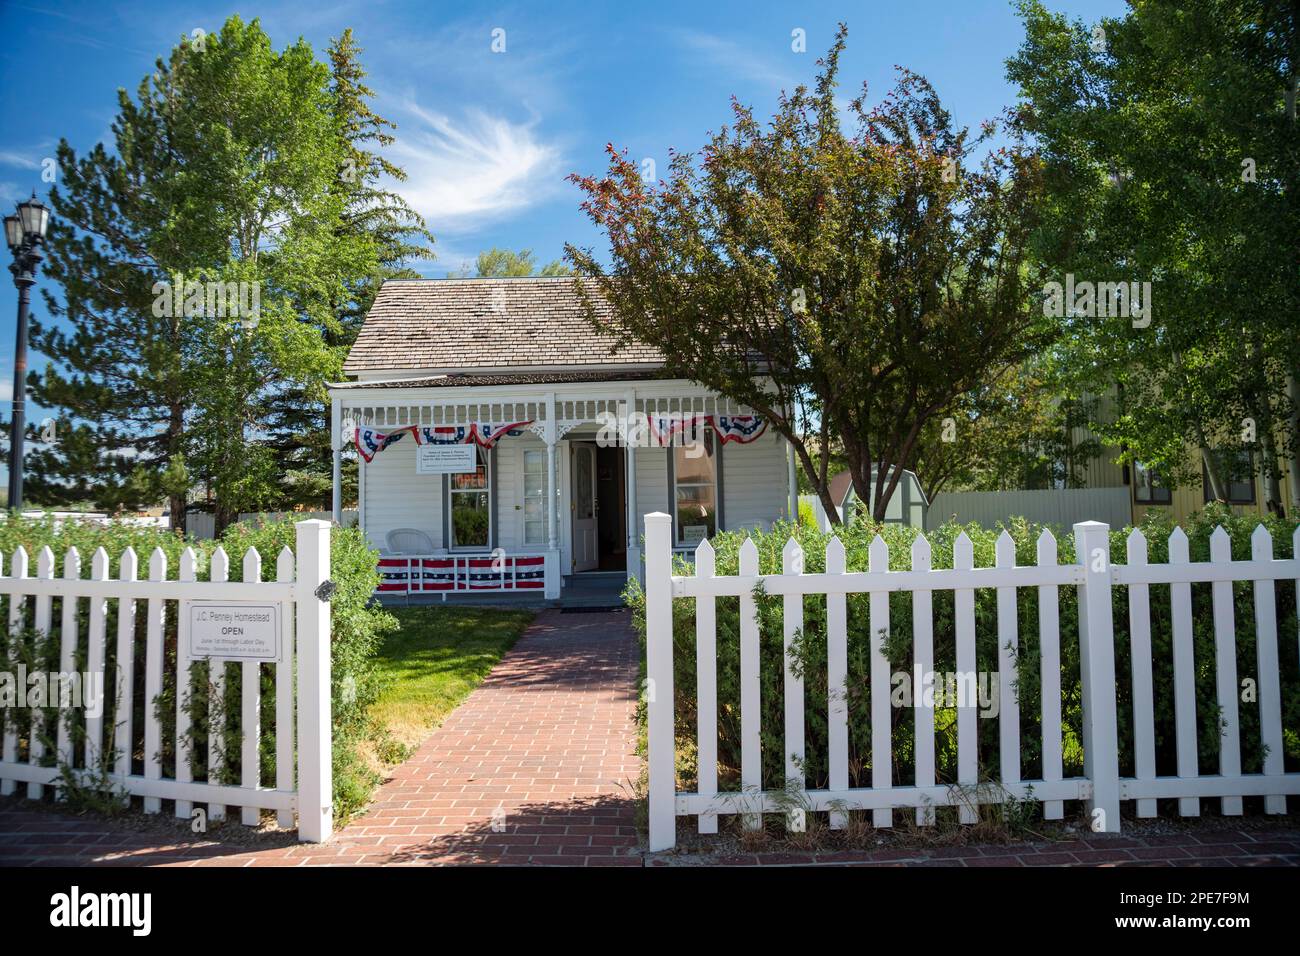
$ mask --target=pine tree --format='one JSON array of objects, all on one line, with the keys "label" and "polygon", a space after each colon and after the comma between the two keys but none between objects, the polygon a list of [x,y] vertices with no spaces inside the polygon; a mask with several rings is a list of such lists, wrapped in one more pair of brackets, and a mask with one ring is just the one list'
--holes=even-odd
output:
[{"label": "pine tree", "polygon": [[[334,322],[322,331],[329,346],[344,352],[354,341],[382,282],[389,278],[415,278],[419,276],[407,263],[433,257],[433,237],[421,216],[384,183],[405,181],[407,173],[377,151],[394,143],[395,123],[376,114],[368,104],[375,92],[363,83],[367,74],[360,62],[361,48],[357,45],[350,28],[329,45],[331,110],[341,142],[341,157],[334,189],[345,205],[334,235],[342,243],[361,238],[372,244],[373,270],[343,284],[341,294],[330,304]],[[270,414],[271,440],[283,480],[284,504],[328,507],[332,486],[332,455],[330,443],[330,411],[328,401],[289,389],[275,399]],[[354,459],[346,459],[343,478],[345,500],[354,500],[356,492],[356,465]]]}]

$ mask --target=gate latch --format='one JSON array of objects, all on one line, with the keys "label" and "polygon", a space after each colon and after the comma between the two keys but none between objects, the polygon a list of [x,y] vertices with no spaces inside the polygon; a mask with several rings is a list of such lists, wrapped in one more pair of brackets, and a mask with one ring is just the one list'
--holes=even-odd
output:
[{"label": "gate latch", "polygon": [[328,579],[321,583],[314,592],[315,596],[322,602],[328,602],[337,590],[337,585],[332,580]]}]

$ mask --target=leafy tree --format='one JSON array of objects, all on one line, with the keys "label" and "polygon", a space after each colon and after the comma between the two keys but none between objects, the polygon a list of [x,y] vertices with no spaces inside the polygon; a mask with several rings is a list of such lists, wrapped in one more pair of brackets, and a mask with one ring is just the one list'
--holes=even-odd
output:
[{"label": "leafy tree", "polygon": [[[392,256],[405,254],[401,211],[374,186],[377,176],[392,170],[365,160],[364,142],[382,132],[378,118],[359,110],[355,49],[340,41],[333,75],[302,40],[277,53],[258,24],[231,17],[219,33],[182,41],[131,96],[120,90],[114,154],[100,144],[82,159],[64,141],[59,148],[62,185],[50,193],[54,210],[49,273],[62,292],[62,303],[47,295],[51,315],[62,315],[71,330],[35,323],[33,344],[54,361],[31,381],[37,402],[64,410],[73,426],[59,445],[36,455],[44,495],[85,487],[106,507],[169,498],[174,521],[181,526],[190,488],[205,486],[220,527],[240,511],[282,502],[280,472],[294,458],[293,435],[308,443],[329,429],[312,428],[303,410],[323,407],[325,382],[340,376],[342,359],[368,292]],[[211,288],[242,291],[242,308],[225,310]],[[357,181],[342,181],[340,170],[356,168]]]},{"label": "leafy tree", "polygon": [[[374,260],[369,271],[345,276],[330,305],[334,322],[322,325],[320,331],[327,345],[341,353],[351,346],[382,283],[388,278],[419,278],[410,262],[433,258],[433,238],[418,213],[384,183],[406,181],[406,172],[376,150],[394,143],[395,123],[374,113],[369,103],[375,92],[363,83],[367,74],[360,62],[361,50],[349,28],[329,45],[331,111],[344,147],[333,189],[344,205],[333,234],[341,243],[369,242]],[[329,403],[320,390],[291,387],[272,397],[269,410],[268,443],[274,452],[282,490],[280,505],[326,507],[332,495],[332,456]],[[345,456],[341,477],[345,501],[355,501],[357,484],[356,457]]]},{"label": "leafy tree", "polygon": [[[1151,280],[1155,307],[1150,327],[1136,328],[1123,317],[1069,319],[1068,359],[1094,390],[1117,383],[1122,397],[1121,414],[1103,433],[1131,459],[1153,465],[1172,483],[1199,481],[1203,464],[1215,497],[1224,498],[1226,486],[1216,445],[1249,449],[1264,472],[1270,508],[1280,510],[1280,456],[1291,459],[1292,501],[1300,501],[1300,394],[1296,390],[1300,343],[1295,327],[1300,298],[1294,267],[1300,255],[1300,209],[1296,202],[1300,162],[1300,137],[1295,120],[1300,13],[1295,4],[1265,0],[1148,0],[1134,4],[1124,17],[1090,25],[1049,12],[1036,0],[1022,0],[1027,39],[1008,65],[1010,78],[1021,86],[1020,126],[1042,150],[1049,197],[1043,211],[1043,256],[1056,272],[1088,281]],[[1188,445],[1199,450],[1201,461],[1188,462]]]},{"label": "leafy tree", "polygon": [[[567,246],[595,323],[594,291],[613,305],[612,332],[658,345],[670,371],[700,382],[752,407],[789,441],[829,515],[835,514],[828,490],[829,457],[809,453],[841,444],[857,495],[880,520],[928,424],[966,395],[985,387],[1045,345],[1051,326],[1031,304],[1026,259],[1037,179],[1034,159],[1014,149],[994,150],[976,169],[963,166],[993,131],[988,125],[976,139],[953,124],[928,82],[904,69],[886,102],[868,111],[864,92],[849,105],[858,129],[851,137],[842,132],[835,89],[846,32],[842,25],[810,93],[803,85],[782,101],[770,124],[759,123],[749,108],[734,103],[734,125],[713,136],[697,162],[692,154],[674,154],[667,182],[646,183],[635,164],[611,146],[605,177],[572,176],[586,196],[582,208],[609,238],[612,264],[608,271],[589,250]],[[871,495],[871,475],[884,465],[889,473]]]},{"label": "leafy tree", "polygon": [[[518,252],[494,247],[478,254],[476,264],[476,276],[492,278],[523,277],[536,275],[543,276],[562,276],[572,274],[572,270],[559,260],[552,261],[537,269],[534,253],[527,248]],[[468,268],[464,268],[458,273],[449,273],[449,277],[468,278]]]}]

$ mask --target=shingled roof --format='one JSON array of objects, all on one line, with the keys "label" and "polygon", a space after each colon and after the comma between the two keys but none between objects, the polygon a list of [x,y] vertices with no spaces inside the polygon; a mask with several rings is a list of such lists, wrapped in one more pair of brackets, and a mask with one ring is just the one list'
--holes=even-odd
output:
[{"label": "shingled roof", "polygon": [[530,277],[498,279],[388,280],[380,290],[344,366],[345,374],[413,369],[480,372],[546,368],[597,369],[613,366],[661,366],[664,357],[654,348],[638,343],[615,349],[613,336],[594,333],[588,322],[576,289],[576,280],[570,277]]}]

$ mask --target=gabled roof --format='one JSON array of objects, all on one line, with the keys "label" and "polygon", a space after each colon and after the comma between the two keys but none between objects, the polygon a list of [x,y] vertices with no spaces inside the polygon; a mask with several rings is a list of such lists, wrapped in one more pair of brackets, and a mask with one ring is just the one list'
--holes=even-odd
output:
[{"label": "gabled roof", "polygon": [[387,280],[380,290],[344,366],[345,374],[406,369],[488,372],[553,369],[607,370],[611,367],[651,367],[663,364],[663,356],[653,347],[638,343],[615,350],[613,336],[595,333],[588,322],[573,277],[530,277],[498,279]]}]

